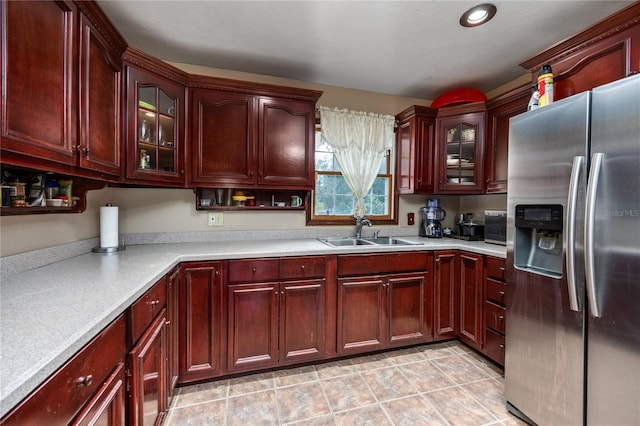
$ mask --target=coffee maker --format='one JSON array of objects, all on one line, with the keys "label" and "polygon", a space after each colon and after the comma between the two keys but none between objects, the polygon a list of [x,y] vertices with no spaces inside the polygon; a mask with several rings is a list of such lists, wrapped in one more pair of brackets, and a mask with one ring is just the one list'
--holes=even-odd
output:
[{"label": "coffee maker", "polygon": [[439,199],[429,199],[426,206],[420,208],[421,220],[419,231],[419,235],[422,236],[432,238],[442,238],[443,234],[441,223],[441,221],[445,219],[446,215],[446,211],[440,207]]}]

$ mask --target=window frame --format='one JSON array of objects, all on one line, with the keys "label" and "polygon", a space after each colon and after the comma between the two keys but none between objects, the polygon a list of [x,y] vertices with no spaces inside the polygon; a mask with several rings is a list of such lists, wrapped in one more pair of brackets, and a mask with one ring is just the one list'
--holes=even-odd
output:
[{"label": "window frame", "polygon": [[[355,220],[353,215],[315,215],[315,198],[316,194],[315,187],[318,178],[318,174],[339,176],[343,175],[341,171],[321,171],[315,170],[315,160],[314,163],[314,188],[309,194],[309,206],[306,210],[307,218],[307,225],[316,226],[345,225],[353,226]],[[386,157],[387,165],[387,174],[378,174],[377,176],[389,177],[389,201],[391,204],[389,207],[389,215],[383,216],[376,215],[366,216],[377,224],[398,225],[398,211],[399,195],[395,187],[396,180],[395,179],[395,140],[394,146]],[[320,133],[320,128],[317,124],[316,129],[316,133]],[[314,144],[314,158],[315,156],[315,142]]]}]

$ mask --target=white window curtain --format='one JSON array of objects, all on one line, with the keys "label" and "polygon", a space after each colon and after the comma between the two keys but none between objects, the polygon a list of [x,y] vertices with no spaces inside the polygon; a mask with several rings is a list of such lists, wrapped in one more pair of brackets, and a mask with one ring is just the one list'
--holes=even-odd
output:
[{"label": "white window curtain", "polygon": [[366,207],[363,200],[373,184],[386,152],[393,147],[395,118],[392,116],[319,106],[321,125],[321,137],[333,150],[339,166],[346,182],[357,199],[353,215],[357,218],[365,217]]}]

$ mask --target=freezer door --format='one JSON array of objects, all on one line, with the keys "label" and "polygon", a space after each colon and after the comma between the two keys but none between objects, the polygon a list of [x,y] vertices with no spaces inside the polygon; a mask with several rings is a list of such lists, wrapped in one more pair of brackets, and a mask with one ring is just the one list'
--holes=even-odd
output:
[{"label": "freezer door", "polygon": [[[522,204],[547,205],[561,205],[563,213],[563,233],[562,250],[565,255],[568,244],[573,244],[579,259],[582,249],[582,216],[586,183],[586,161],[581,163],[575,202],[578,212],[575,224],[567,223],[569,191],[575,156],[586,159],[590,93],[583,93],[511,119],[509,141],[507,260],[507,305],[505,376],[505,395],[509,404],[539,425],[583,425],[584,411],[584,276],[582,264],[577,263],[578,311],[572,310],[569,301],[566,262],[563,255],[561,275],[548,276],[514,267],[514,245],[523,237],[515,238],[515,206]],[[573,241],[568,241],[568,228],[576,225]]]},{"label": "freezer door", "polygon": [[640,425],[640,74],[596,89],[592,92],[591,154],[602,154],[599,178],[590,175],[590,190],[594,191],[592,272],[595,293],[590,300],[591,307],[588,318],[587,425]]}]

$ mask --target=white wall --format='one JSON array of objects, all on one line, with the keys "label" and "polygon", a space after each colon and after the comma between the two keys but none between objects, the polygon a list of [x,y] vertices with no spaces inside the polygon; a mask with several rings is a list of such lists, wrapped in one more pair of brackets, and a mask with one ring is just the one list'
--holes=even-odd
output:
[{"label": "white wall", "polygon": [[[306,229],[304,212],[224,212],[224,227],[212,228],[206,226],[206,211],[195,211],[195,195],[191,189],[174,189],[152,188],[143,189],[117,188],[107,188],[89,192],[87,198],[87,211],[80,214],[53,214],[0,217],[0,257],[46,248],[99,236],[99,207],[109,202],[120,207],[120,232],[125,234],[175,232],[215,232],[233,230],[253,230]],[[319,90],[324,92],[317,105],[321,105],[394,115],[411,105],[430,105],[431,100],[408,98],[303,82],[273,77],[181,64],[173,64],[189,73]],[[428,196],[401,196],[399,207],[399,226],[403,232],[417,235],[418,209],[424,205]],[[468,209],[485,209],[484,197],[475,198],[448,196],[441,198],[443,206],[449,211],[455,212]],[[412,227],[407,226],[407,212],[414,212],[417,224]],[[495,201],[490,196],[486,202],[500,204],[501,200]],[[393,228],[386,227],[384,232],[392,232]]]}]

